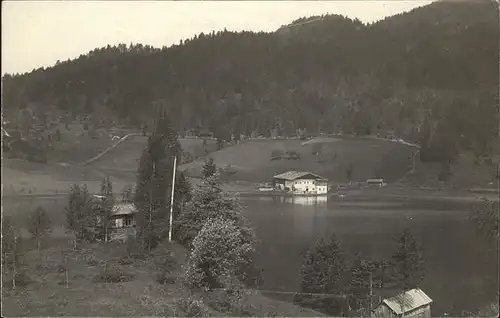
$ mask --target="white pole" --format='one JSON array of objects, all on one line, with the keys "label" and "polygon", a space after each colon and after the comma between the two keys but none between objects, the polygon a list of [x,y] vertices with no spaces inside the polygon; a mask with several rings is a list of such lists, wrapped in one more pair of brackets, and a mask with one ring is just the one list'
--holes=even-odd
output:
[{"label": "white pole", "polygon": [[174,157],[174,162],[173,173],[172,184],[171,203],[170,211],[169,228],[169,242],[173,241],[172,240],[172,233],[173,215],[174,193],[175,185],[176,167],[176,163],[177,159],[178,158]]}]

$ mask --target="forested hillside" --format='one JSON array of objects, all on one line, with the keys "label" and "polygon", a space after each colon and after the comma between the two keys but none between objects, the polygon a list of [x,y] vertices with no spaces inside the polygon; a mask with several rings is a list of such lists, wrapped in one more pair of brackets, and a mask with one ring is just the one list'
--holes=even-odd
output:
[{"label": "forested hillside", "polygon": [[153,116],[155,107],[167,106],[178,131],[194,128],[208,128],[220,139],[256,134],[294,135],[299,128],[314,134],[340,131],[357,134],[392,133],[421,143],[424,149],[446,149],[427,156],[428,160],[450,161],[458,149],[472,148],[479,155],[488,154],[498,133],[498,8],[491,0],[465,2],[439,2],[368,25],[344,17],[333,15],[300,19],[271,33],[233,32],[226,31],[196,36],[172,47],[158,49],[140,44],[98,48],[71,61],[58,62],[54,67],[37,69],[28,74],[3,76],[3,102],[4,116],[19,126],[31,124],[18,119],[19,110],[28,106],[39,113],[58,112],[72,118],[86,114],[95,121],[108,117],[139,126],[145,125]]}]

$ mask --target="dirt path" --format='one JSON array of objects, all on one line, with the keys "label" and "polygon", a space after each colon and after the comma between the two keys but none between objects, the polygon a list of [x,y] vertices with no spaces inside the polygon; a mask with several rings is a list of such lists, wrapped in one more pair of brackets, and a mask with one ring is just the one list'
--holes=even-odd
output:
[{"label": "dirt path", "polygon": [[88,165],[95,162],[107,153],[122,143],[130,137],[132,136],[141,135],[138,133],[129,133],[123,137],[114,144],[106,149],[102,152],[96,156],[84,162],[83,165]]}]

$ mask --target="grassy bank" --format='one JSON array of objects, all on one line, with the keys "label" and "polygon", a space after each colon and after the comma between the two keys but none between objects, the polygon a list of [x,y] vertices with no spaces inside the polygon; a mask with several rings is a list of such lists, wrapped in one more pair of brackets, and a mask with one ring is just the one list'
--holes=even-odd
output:
[{"label": "grassy bank", "polygon": [[[43,240],[43,250],[37,251],[32,240],[26,239],[23,244],[22,268],[23,278],[18,280],[16,288],[12,290],[12,271],[4,265],[2,273],[3,283],[3,316],[166,316],[183,316],[192,315],[189,308],[189,303],[192,299],[201,301],[202,310],[207,316],[221,317],[228,313],[215,310],[220,304],[225,302],[223,294],[203,292],[193,293],[183,285],[183,268],[186,261],[186,251],[182,246],[175,244],[162,244],[150,254],[135,258],[127,257],[126,244],[81,244],[74,250],[68,239],[60,237]],[[319,313],[284,302],[265,297],[256,291],[245,294],[239,306],[250,316],[322,316]],[[171,251],[173,256],[172,267],[165,273],[165,260],[169,257]]]}]

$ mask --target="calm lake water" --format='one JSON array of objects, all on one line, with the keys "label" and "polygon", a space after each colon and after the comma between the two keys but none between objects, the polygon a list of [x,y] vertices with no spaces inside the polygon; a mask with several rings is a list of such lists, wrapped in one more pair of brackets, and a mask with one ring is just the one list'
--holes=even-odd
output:
[{"label": "calm lake water", "polygon": [[[395,249],[394,240],[407,226],[421,243],[426,261],[427,275],[421,287],[434,301],[432,308],[433,316],[442,316],[445,312],[452,316],[461,316],[464,310],[475,311],[480,307],[496,299],[498,288],[498,242],[494,241],[490,243],[480,234],[469,219],[470,204],[446,201],[356,200],[348,198],[342,201],[331,199],[296,198],[294,202],[268,197],[241,198],[246,207],[245,214],[252,224],[260,241],[258,248],[258,265],[264,268],[264,290],[299,291],[299,271],[303,251],[314,243],[317,238],[335,233],[347,257],[351,257],[357,250],[367,257],[377,258],[381,257],[390,258]],[[40,204],[46,209],[54,225],[62,225],[64,221],[64,208],[67,198],[51,199],[14,199],[4,198],[3,207],[3,215],[10,215],[19,226],[23,226],[26,216]],[[64,235],[62,228],[53,232],[53,236]],[[269,296],[291,301],[291,296],[280,297],[269,295]]]},{"label": "calm lake water", "polygon": [[259,242],[257,264],[264,268],[264,289],[288,291],[298,291],[300,281],[299,272],[303,250],[314,244],[317,238],[335,233],[347,257],[351,257],[357,250],[365,256],[377,258],[381,257],[390,258],[396,247],[395,239],[407,226],[421,243],[426,263],[426,277],[421,287],[434,301],[432,308],[433,316],[441,316],[447,313],[452,316],[462,316],[464,311],[474,311],[491,301],[495,301],[498,288],[498,242],[494,240],[490,243],[480,234],[469,219],[470,204],[453,202],[436,201],[362,201],[330,199],[297,198],[293,201],[280,198],[260,197],[262,198],[244,198],[243,203],[247,208],[245,214],[255,228]]}]

